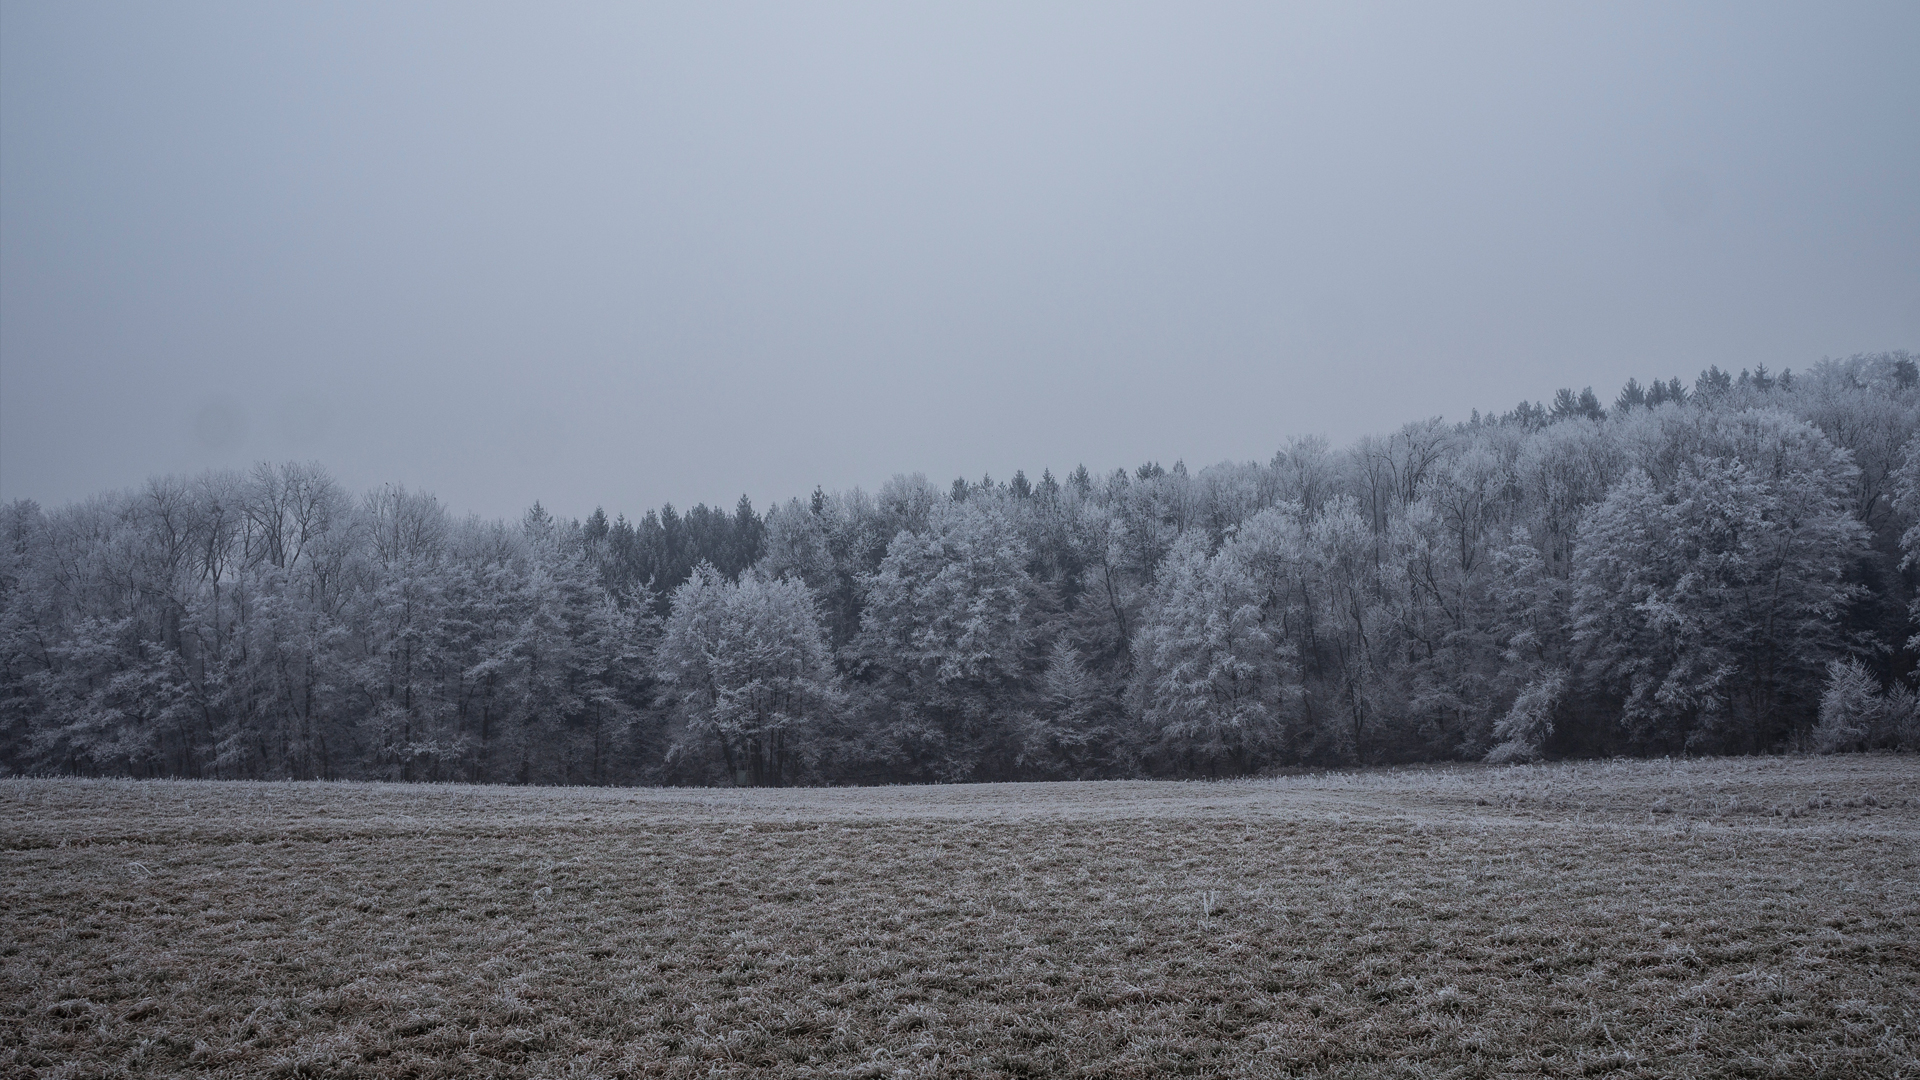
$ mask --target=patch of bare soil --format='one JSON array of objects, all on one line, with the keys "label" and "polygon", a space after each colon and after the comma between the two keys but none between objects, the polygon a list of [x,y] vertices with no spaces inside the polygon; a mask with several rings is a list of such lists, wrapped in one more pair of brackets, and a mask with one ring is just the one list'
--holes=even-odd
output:
[{"label": "patch of bare soil", "polygon": [[1101,1076],[1920,1076],[1920,757],[1872,756],[1369,771],[1232,783],[1112,783],[774,791],[526,789],[404,785],[0,780],[0,1073],[9,1076]]}]

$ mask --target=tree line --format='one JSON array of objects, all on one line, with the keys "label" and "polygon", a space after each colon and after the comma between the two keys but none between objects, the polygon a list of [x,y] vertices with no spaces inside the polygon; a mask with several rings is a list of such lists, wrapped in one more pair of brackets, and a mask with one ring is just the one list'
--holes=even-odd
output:
[{"label": "tree line", "polygon": [[1913,356],[1893,353],[1824,361],[1802,375],[1754,370],[1628,383],[1609,408],[1590,389],[1461,422],[1419,421],[1337,450],[1321,438],[1294,439],[1268,461],[952,481],[898,475],[875,492],[818,490],[757,513],[752,504],[561,521],[536,504],[516,523],[453,515],[431,495],[391,485],[355,497],[312,463],[168,478],[49,511],[24,500],[0,508],[0,770],[149,777],[346,778],[532,783],[794,784],[1241,775],[1293,765],[1911,746],[1920,741],[1912,688],[1920,622],[1914,563],[1920,542],[1920,394]]}]

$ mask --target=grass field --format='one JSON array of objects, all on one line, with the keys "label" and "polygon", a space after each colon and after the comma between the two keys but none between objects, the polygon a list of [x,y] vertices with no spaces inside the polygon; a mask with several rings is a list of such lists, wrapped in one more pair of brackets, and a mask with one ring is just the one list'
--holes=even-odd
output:
[{"label": "grass field", "polygon": [[1378,1076],[1920,1076],[1920,756],[1442,767],[1219,783],[1102,783],[764,791],[473,788],[456,786],[0,780],[0,1073],[9,1076]]}]

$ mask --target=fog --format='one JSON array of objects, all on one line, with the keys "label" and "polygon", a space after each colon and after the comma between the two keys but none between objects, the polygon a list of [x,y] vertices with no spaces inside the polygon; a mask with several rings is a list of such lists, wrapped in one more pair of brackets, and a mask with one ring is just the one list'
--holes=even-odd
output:
[{"label": "fog", "polygon": [[351,488],[392,481],[435,491],[454,509],[513,516],[537,498],[562,515],[778,498],[920,470],[933,478],[1267,457],[1291,434],[1347,439],[1422,415],[1455,418],[1591,383],[1607,399],[1623,380],[1816,359],[1920,344],[1920,7],[1497,6],[1440,14],[1425,6],[631,6],[10,4],[0,9],[0,498],[60,503],[161,473],[315,458]]}]

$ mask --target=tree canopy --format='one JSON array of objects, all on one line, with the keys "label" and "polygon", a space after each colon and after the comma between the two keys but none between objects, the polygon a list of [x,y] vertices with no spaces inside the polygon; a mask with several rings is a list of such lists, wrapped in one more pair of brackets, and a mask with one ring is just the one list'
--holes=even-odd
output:
[{"label": "tree canopy", "polygon": [[533,783],[823,783],[1251,773],[1288,765],[1638,753],[1746,752],[1912,745],[1920,618],[1920,383],[1912,356],[1899,352],[1826,361],[1805,372],[1721,371],[1629,382],[1607,407],[1590,388],[1456,423],[1425,419],[1337,450],[1319,438],[1293,439],[1266,461],[1011,473],[1010,481],[896,477],[875,492],[818,490],[759,512],[747,501],[566,521],[536,504],[516,523],[456,517],[429,494],[393,485],[354,495],[312,463],[178,477],[52,509],[21,501],[0,508],[0,771],[134,776],[375,778]]}]

